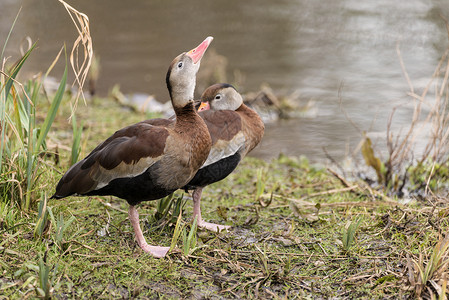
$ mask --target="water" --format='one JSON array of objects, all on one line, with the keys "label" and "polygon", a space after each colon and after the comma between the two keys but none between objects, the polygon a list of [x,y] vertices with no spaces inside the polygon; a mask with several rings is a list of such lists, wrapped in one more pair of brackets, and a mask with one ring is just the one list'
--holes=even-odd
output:
[{"label": "water", "polygon": [[[442,0],[371,1],[367,0],[289,0],[271,1],[267,0],[227,1],[165,1],[79,0],[71,1],[72,5],[89,16],[95,51],[100,58],[101,70],[98,91],[103,96],[117,82],[124,93],[153,93],[161,102],[168,99],[165,83],[165,74],[169,63],[179,53],[194,47],[208,35],[216,37],[211,47],[228,58],[228,79],[233,82],[233,74],[237,69],[246,78],[239,88],[241,92],[257,91],[263,83],[268,83],[275,91],[284,93],[299,92],[301,104],[311,100],[315,102],[314,113],[302,118],[267,125],[263,143],[251,154],[264,158],[276,157],[280,152],[292,155],[305,155],[314,162],[326,160],[323,148],[337,160],[341,160],[359,142],[363,129],[373,136],[384,137],[388,118],[394,106],[401,105],[396,111],[394,125],[397,130],[410,122],[413,104],[406,95],[409,88],[402,72],[396,49],[398,42],[403,60],[414,86],[418,90],[426,84],[447,45],[447,35],[445,25],[439,14],[449,17],[449,2]],[[0,5],[0,40],[4,41],[19,7],[23,8],[6,52],[17,59],[19,42],[27,35],[38,42],[39,48],[33,54],[25,69],[27,73],[46,70],[64,42],[71,46],[77,34],[64,8],[56,0],[1,0]],[[346,118],[342,108],[357,127],[353,126]]]}]

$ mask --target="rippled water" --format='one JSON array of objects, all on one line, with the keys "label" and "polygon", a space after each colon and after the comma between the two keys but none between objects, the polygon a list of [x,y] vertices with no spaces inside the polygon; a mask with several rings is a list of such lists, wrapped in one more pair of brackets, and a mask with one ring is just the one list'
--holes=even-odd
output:
[{"label": "rippled water", "polygon": [[[314,109],[306,117],[267,125],[265,139],[252,155],[265,158],[276,156],[281,152],[293,155],[306,155],[313,161],[322,161],[325,157],[323,147],[338,161],[360,140],[360,131],[367,130],[370,134],[383,137],[387,121],[393,107],[402,105],[396,112],[395,129],[410,122],[412,105],[406,95],[409,89],[403,75],[396,50],[398,42],[410,78],[417,89],[422,88],[427,82],[447,45],[447,35],[444,22],[440,15],[449,16],[449,1],[433,0],[374,1],[364,0],[335,0],[225,1],[167,1],[77,0],[70,3],[89,16],[95,51],[101,60],[101,73],[98,85],[100,94],[105,94],[117,82],[125,93],[146,93],[155,95],[161,101],[168,99],[165,83],[165,73],[172,58],[184,50],[189,50],[209,35],[215,36],[212,46],[216,52],[228,58],[228,77],[231,82],[236,69],[246,77],[239,88],[241,92],[254,91],[267,82],[275,91],[284,93],[299,92],[301,104],[314,100]],[[71,45],[76,33],[64,8],[55,0],[31,1],[1,0],[0,5],[0,41],[4,41],[19,7],[23,8],[7,49],[8,54],[17,57],[17,49],[24,35],[38,41],[38,46],[27,66],[28,73],[47,69],[63,42]],[[357,126],[358,130],[345,118],[342,107]]]}]

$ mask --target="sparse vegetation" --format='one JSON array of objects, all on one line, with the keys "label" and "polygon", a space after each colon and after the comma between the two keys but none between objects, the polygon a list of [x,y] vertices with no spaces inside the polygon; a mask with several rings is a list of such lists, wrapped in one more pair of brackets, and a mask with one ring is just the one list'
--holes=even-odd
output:
[{"label": "sparse vegetation", "polygon": [[[396,108],[392,111],[387,129],[387,158],[382,161],[379,153],[376,157],[376,149],[374,149],[370,138],[364,134],[361,151],[367,165],[376,172],[375,182],[383,187],[387,193],[402,196],[406,190],[425,195],[432,191],[447,190],[448,186],[449,138],[449,93],[448,89],[449,69],[449,48],[445,51],[429,81],[421,94],[417,94],[406,71],[398,46],[397,51],[405,77],[410,87],[409,96],[414,105],[413,117],[405,133],[392,134],[391,125]],[[420,138],[425,141],[425,149],[420,153],[415,153],[416,147],[416,141]],[[424,105],[428,110],[427,115],[423,111]],[[378,153],[382,151],[377,148]],[[423,135],[423,131],[428,133]]]},{"label": "sparse vegetation", "polygon": [[[5,295],[15,297],[44,295],[36,289],[49,286],[54,296],[99,297],[106,294],[111,298],[130,297],[154,297],[155,293],[170,298],[215,296],[224,298],[253,297],[267,298],[304,296],[323,297],[370,297],[379,298],[418,295],[425,296],[438,295],[437,285],[443,289],[444,275],[447,270],[447,248],[440,238],[449,228],[444,198],[434,203],[435,207],[419,200],[405,205],[395,199],[383,198],[363,182],[352,182],[350,188],[328,170],[309,165],[305,160],[283,157],[270,163],[248,157],[235,173],[222,182],[205,189],[203,204],[208,219],[235,225],[231,232],[218,234],[196,230],[191,221],[192,209],[189,199],[174,222],[172,213],[166,215],[166,223],[156,218],[158,202],[143,203],[140,208],[144,220],[145,236],[160,245],[173,245],[173,249],[166,259],[155,259],[142,252],[133,240],[132,229],[126,219],[126,202],[112,197],[98,198],[70,198],[66,200],[51,200],[48,204],[53,214],[41,238],[32,238],[35,226],[30,220],[39,220],[38,211],[20,215],[2,228],[1,288]],[[273,193],[261,195],[263,205],[255,200],[258,180],[253,171],[259,168],[267,170],[271,180],[266,182],[267,191],[278,182],[283,182]],[[356,234],[357,240],[346,244],[349,251],[342,251],[346,246],[342,241],[343,227]],[[47,258],[39,269],[32,269],[31,265],[39,266],[39,253]],[[49,272],[46,286],[39,278]],[[422,274],[427,274],[427,281],[423,281]],[[50,179],[54,183],[58,180],[56,176]],[[182,197],[178,194],[173,202]],[[14,274],[21,270],[20,276]]]}]

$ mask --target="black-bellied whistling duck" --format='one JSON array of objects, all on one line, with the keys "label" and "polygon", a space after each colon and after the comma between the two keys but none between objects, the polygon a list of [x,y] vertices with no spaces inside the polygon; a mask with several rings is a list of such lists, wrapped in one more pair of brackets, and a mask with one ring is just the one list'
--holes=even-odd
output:
[{"label": "black-bellied whistling duck", "polygon": [[167,72],[166,81],[172,103],[176,116],[176,122],[162,119],[143,121],[119,130],[98,146],[85,158],[74,165],[66,172],[57,185],[55,194],[51,198],[62,198],[72,195],[82,196],[97,195],[112,195],[127,200],[130,206],[128,212],[139,246],[145,251],[156,257],[164,257],[170,248],[147,245],[139,224],[139,216],[135,206],[141,202],[158,199],[168,195],[187,184],[207,159],[211,145],[211,139],[205,124],[194,108],[193,99],[197,72],[199,68],[201,59],[213,38],[208,36],[198,47],[186,53],[182,53],[173,60]]},{"label": "black-bellied whistling duck", "polygon": [[204,119],[212,139],[212,147],[206,161],[193,178],[184,188],[186,190],[193,190],[192,196],[194,203],[194,219],[196,216],[198,226],[207,229],[214,231],[220,231],[231,227],[206,222],[202,219],[201,214],[200,201],[203,188],[208,185],[221,180],[228,176],[236,168],[239,163],[251,150],[255,148],[262,138],[264,133],[264,125],[258,114],[243,103],[242,97],[232,85],[223,83],[213,85],[206,89],[201,98],[202,103],[207,103],[210,109],[199,112],[200,116]]}]

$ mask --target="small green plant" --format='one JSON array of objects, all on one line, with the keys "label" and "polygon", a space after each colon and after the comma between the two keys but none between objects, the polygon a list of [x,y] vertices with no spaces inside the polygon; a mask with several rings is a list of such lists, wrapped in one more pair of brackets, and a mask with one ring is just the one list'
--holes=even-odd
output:
[{"label": "small green plant", "polygon": [[264,193],[266,185],[266,179],[267,175],[265,170],[262,168],[261,168],[257,170],[257,176],[256,189],[255,200],[258,201]]},{"label": "small green plant", "polygon": [[184,228],[184,225],[182,219],[182,212],[180,212],[178,216],[173,235],[169,251],[172,251],[175,247],[179,239],[179,237]]},{"label": "small green plant", "polygon": [[186,256],[191,255],[194,251],[198,249],[196,246],[197,244],[197,237],[196,232],[197,234],[197,218],[195,218],[191,227],[188,235],[187,236],[187,231],[185,227],[182,229],[183,247],[183,254]]},{"label": "small green plant", "polygon": [[156,220],[159,220],[165,218],[168,213],[173,203],[174,193],[173,193],[157,201],[156,211],[154,216]]},{"label": "small green plant", "polygon": [[48,254],[47,250],[43,255],[40,253],[37,255],[38,259],[37,264],[31,262],[27,262],[22,265],[19,269],[15,271],[13,277],[16,278],[21,278],[23,282],[21,286],[22,289],[27,288],[30,286],[33,286],[38,298],[45,299],[50,299],[52,295],[54,288],[54,280],[56,276],[58,265],[52,266],[48,264],[47,260]]},{"label": "small green plant", "polygon": [[186,227],[182,220],[182,210],[178,216],[169,251],[171,251],[175,248],[180,236],[182,235],[182,239],[183,243],[182,248],[182,252],[184,256],[188,256],[200,247],[196,247],[198,241],[197,236],[197,218],[194,219],[192,225],[188,234],[187,233]]},{"label": "small green plant", "polygon": [[73,111],[72,113],[72,122],[73,138],[71,152],[71,160],[70,164],[72,165],[76,163],[78,160],[79,156],[81,152],[81,137],[83,129],[83,125],[82,121],[79,127],[77,125],[77,121],[76,116]]},{"label": "small green plant", "polygon": [[349,220],[346,224],[342,229],[342,242],[343,248],[345,252],[349,252],[350,249],[354,241],[357,230],[359,227],[361,223],[361,219],[360,217],[353,221]]},{"label": "small green plant", "polygon": [[12,209],[10,204],[7,202],[0,202],[0,230],[8,229],[16,223],[16,210]]},{"label": "small green plant", "polygon": [[449,165],[446,163],[440,163],[429,160],[425,162],[420,162],[414,166],[413,166],[408,169],[409,177],[410,184],[412,189],[417,189],[422,188],[427,186],[431,191],[437,192],[449,188]]},{"label": "small green plant", "polygon": [[53,213],[51,208],[49,206],[48,209],[48,213],[50,217],[52,224],[56,231],[55,233],[54,240],[55,244],[61,249],[64,250],[65,241],[63,237],[64,237],[64,233],[65,231],[75,219],[75,217],[71,216],[68,221],[64,221],[64,218],[62,212],[60,213],[59,218],[60,219],[56,220]]},{"label": "small green plant", "polygon": [[262,270],[265,276],[269,276],[271,273],[268,261],[270,261],[269,260],[266,253],[266,249],[265,247],[266,245],[264,243],[264,247],[263,251],[256,245],[254,245],[258,252],[258,257],[261,267],[262,265]]},{"label": "small green plant", "polygon": [[47,208],[47,199],[46,195],[42,190],[41,195],[41,199],[38,206],[38,219],[35,226],[34,235],[35,238],[40,238],[43,236],[44,232],[47,227],[48,223],[48,218],[49,214]]},{"label": "small green plant", "polygon": [[175,193],[170,195],[159,200],[157,203],[156,211],[154,217],[158,222],[164,224],[177,222],[180,213],[185,205],[186,201],[183,201],[183,193],[180,197],[175,197]]},{"label": "small green plant", "polygon": [[43,259],[40,254],[39,256],[38,273],[39,283],[39,287],[36,287],[36,290],[39,297],[45,299],[50,299],[51,296],[53,291],[53,280],[52,280],[55,276],[57,270],[57,266],[56,265],[54,270],[52,278],[50,278],[51,265],[50,267],[46,262],[47,258],[47,253],[45,253]]}]

